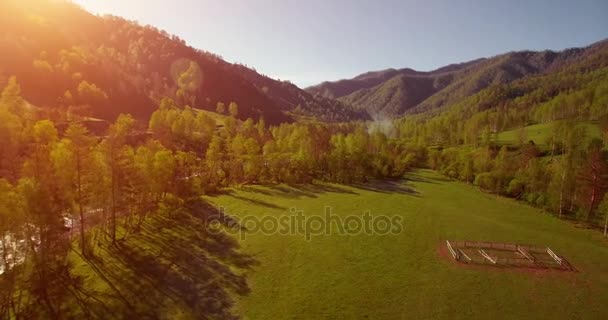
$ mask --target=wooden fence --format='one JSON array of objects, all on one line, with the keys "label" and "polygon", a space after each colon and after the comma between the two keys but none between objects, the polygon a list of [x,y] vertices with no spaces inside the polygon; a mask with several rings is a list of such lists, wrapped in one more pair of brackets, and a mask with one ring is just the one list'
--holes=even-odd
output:
[{"label": "wooden fence", "polygon": [[554,251],[547,247],[542,247],[518,244],[506,243],[499,243],[479,241],[452,241],[446,240],[446,245],[450,253],[455,260],[465,263],[488,264],[499,266],[511,267],[548,268],[562,270],[575,270],[569,262],[564,257],[557,255]]}]

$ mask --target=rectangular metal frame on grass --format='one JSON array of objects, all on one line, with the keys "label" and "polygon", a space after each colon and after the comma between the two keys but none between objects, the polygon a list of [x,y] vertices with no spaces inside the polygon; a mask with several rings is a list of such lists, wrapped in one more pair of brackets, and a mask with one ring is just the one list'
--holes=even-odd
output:
[{"label": "rectangular metal frame on grass", "polygon": [[[507,243],[496,243],[484,241],[454,241],[446,240],[446,245],[454,260],[464,263],[488,264],[505,267],[521,267],[547,269],[567,270],[571,271],[575,270],[567,261],[564,257],[557,255],[553,250],[548,247],[541,247]],[[468,255],[465,249],[469,250]]]}]

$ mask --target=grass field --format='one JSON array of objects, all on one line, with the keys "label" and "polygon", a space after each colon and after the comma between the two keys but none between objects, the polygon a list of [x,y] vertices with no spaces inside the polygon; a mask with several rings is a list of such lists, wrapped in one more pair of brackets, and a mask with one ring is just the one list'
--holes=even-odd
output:
[{"label": "grass field", "polygon": [[[525,127],[527,137],[526,141],[533,140],[537,145],[546,146],[548,137],[550,137],[553,133],[553,127],[556,122],[548,122],[550,123],[536,124]],[[499,132],[496,138],[496,142],[500,144],[516,144],[518,140],[518,129]],[[579,124],[585,126],[587,134],[587,139],[597,138],[601,138],[601,133],[599,127],[596,122],[584,122]]]},{"label": "grass field", "polygon": [[[247,319],[566,319],[601,319],[608,313],[608,245],[599,232],[576,228],[572,225],[512,200],[494,197],[464,184],[445,181],[432,171],[418,171],[406,185],[388,182],[356,187],[325,185],[298,187],[248,187],[206,199],[216,205],[225,207],[228,214],[239,216],[252,215],[257,216],[286,214],[293,206],[309,215],[323,215],[324,206],[332,206],[336,215],[362,214],[364,210],[371,210],[372,214],[402,215],[404,228],[399,235],[318,235],[308,241],[301,235],[279,235],[247,234],[245,240],[241,241],[242,250],[256,259],[256,264],[243,274],[248,280],[250,292],[236,301],[235,312]],[[498,269],[489,267],[473,268],[461,266],[440,255],[439,250],[445,239],[494,241],[522,243],[549,247],[569,259],[579,272],[537,272]]]},{"label": "grass field", "polygon": [[[70,256],[70,277],[61,283],[72,294],[53,298],[64,299],[63,318],[202,319],[230,319],[236,316],[248,319],[602,319],[608,312],[608,244],[597,231],[582,229],[515,201],[486,194],[471,186],[444,180],[438,173],[422,170],[410,174],[408,181],[386,181],[353,186],[320,183],[301,186],[247,186],[189,203],[185,209],[150,216],[139,232],[130,234],[113,246],[94,228],[89,234],[98,236],[95,254],[84,259],[74,250]],[[246,232],[243,239],[234,231],[232,236],[207,232],[205,216],[223,206],[225,213],[244,223],[243,217],[274,217],[289,214],[292,207],[302,211],[307,217],[324,215],[326,206],[331,206],[333,214],[340,216],[361,215],[369,209],[373,216],[385,215],[402,217],[403,231],[397,234],[379,235],[342,235],[334,233],[312,236],[308,241],[303,234],[287,235]],[[459,265],[440,250],[446,239],[488,241],[548,246],[568,259],[579,272],[521,270]]]}]

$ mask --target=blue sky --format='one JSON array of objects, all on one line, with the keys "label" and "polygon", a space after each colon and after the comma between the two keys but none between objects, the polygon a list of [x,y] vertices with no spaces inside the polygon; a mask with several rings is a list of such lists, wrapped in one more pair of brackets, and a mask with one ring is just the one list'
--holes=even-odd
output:
[{"label": "blue sky", "polygon": [[536,50],[550,49],[554,50],[587,45],[608,37],[608,0],[585,0],[573,1],[551,0],[512,0],[508,1],[480,0],[430,0],[426,1],[394,0],[202,0],[74,0],[92,13],[117,15],[146,24],[151,24],[183,38],[189,45],[219,54],[228,61],[246,64],[264,74],[292,82],[303,87],[324,81],[347,78],[372,70],[408,67],[418,70],[430,70],[445,65],[517,50],[529,49]]}]

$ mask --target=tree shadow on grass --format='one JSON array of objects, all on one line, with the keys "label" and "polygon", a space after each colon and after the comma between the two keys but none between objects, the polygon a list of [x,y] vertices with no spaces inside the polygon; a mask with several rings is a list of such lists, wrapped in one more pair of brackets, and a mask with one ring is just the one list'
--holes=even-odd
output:
[{"label": "tree shadow on grass", "polygon": [[[292,199],[309,198],[313,199],[322,194],[329,193],[359,195],[356,189],[367,191],[391,194],[404,194],[414,196],[419,196],[419,192],[407,183],[413,181],[431,183],[438,183],[444,181],[439,178],[432,178],[424,177],[413,173],[405,179],[394,179],[374,180],[363,183],[354,183],[350,184],[345,187],[339,185],[326,183],[321,183],[294,185],[272,185],[264,187],[252,186],[245,186],[238,189],[250,193],[256,193],[270,197],[278,197]],[[248,198],[240,195],[235,195],[234,192],[229,192],[228,195],[238,199],[243,200],[259,205],[276,209],[286,209],[261,200]]]},{"label": "tree shadow on grass", "polygon": [[358,195],[358,193],[352,190],[336,185],[323,183],[319,184],[297,185],[291,187],[301,191],[306,192],[313,194],[334,193],[345,194]]},{"label": "tree shadow on grass", "polygon": [[258,206],[261,206],[272,209],[286,210],[286,208],[281,206],[276,205],[262,200],[250,198],[235,194],[233,191],[229,191],[225,194],[233,198],[240,200],[245,201]]},{"label": "tree shadow on grass", "polygon": [[316,198],[320,195],[326,193],[337,193],[357,195],[355,191],[342,187],[325,183],[314,183],[310,184],[284,184],[270,185],[265,188],[261,188],[256,186],[248,186],[242,187],[239,189],[246,192],[262,194],[266,196],[292,199],[307,198]]},{"label": "tree shadow on grass", "polygon": [[369,182],[365,183],[353,184],[352,186],[363,190],[382,193],[393,194],[405,194],[418,197],[420,193],[413,188],[407,185],[405,181],[401,180],[376,180]]},{"label": "tree shadow on grass", "polygon": [[292,199],[307,198],[317,198],[320,194],[331,193],[341,194],[360,195],[354,189],[376,192],[405,194],[415,196],[419,194],[415,189],[407,185],[407,180],[394,180],[387,179],[383,180],[375,180],[363,183],[355,183],[347,185],[349,188],[327,183],[322,183],[295,185],[273,185],[266,188],[251,187],[241,188],[243,191],[262,194],[266,196],[273,196]]},{"label": "tree shadow on grass", "polygon": [[[259,263],[251,256],[241,252],[237,241],[227,234],[220,232],[209,232],[206,219],[215,213],[202,211],[212,207],[205,203],[196,203],[168,214],[160,214],[150,217],[142,227],[140,232],[131,236],[114,246],[106,244],[97,252],[98,259],[87,259],[87,263],[94,272],[100,287],[106,289],[101,291],[88,287],[82,295],[94,295],[97,301],[89,300],[88,310],[98,318],[117,319],[237,319],[238,315],[233,313],[234,297],[249,294],[250,290],[246,278],[247,271]],[[107,314],[108,310],[112,310],[112,314]]]},{"label": "tree shadow on grass", "polygon": [[405,180],[415,182],[427,183],[432,184],[438,184],[448,182],[450,182],[450,180],[446,178],[440,177],[434,177],[424,176],[416,172],[411,172],[406,175]]}]

